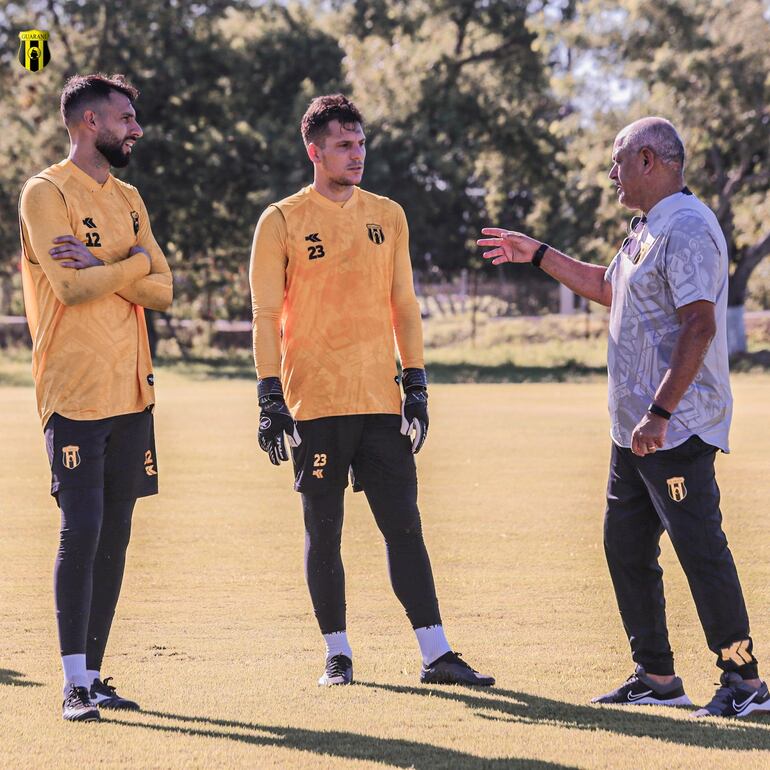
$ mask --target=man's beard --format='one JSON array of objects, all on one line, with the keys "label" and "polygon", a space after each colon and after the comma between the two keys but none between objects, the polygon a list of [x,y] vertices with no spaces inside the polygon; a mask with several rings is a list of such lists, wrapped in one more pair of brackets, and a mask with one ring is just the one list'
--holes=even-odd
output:
[{"label": "man's beard", "polygon": [[111,134],[107,134],[97,140],[95,144],[96,149],[106,158],[110,166],[118,168],[126,167],[129,163],[131,154],[123,150],[123,142],[126,140],[119,140]]}]

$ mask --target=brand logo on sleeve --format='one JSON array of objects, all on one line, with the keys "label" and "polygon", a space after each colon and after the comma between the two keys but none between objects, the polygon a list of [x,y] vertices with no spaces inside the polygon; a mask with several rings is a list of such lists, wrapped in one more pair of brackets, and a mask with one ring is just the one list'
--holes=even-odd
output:
[{"label": "brand logo on sleeve", "polygon": [[369,239],[378,246],[384,243],[385,238],[384,233],[382,227],[378,224],[371,223],[366,225]]},{"label": "brand logo on sleeve", "polygon": [[79,466],[81,462],[81,458],[79,452],[79,446],[75,445],[70,445],[62,448],[62,462],[64,467],[71,470]]}]

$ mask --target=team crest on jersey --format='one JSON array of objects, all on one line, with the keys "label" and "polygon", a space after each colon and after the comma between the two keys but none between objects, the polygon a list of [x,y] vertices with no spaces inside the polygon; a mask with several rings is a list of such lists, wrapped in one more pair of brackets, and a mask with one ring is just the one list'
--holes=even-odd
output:
[{"label": "team crest on jersey", "polygon": [[686,498],[687,494],[684,477],[672,477],[667,479],[668,493],[671,499],[676,502],[680,502]]},{"label": "team crest on jersey", "polygon": [[71,470],[79,466],[81,462],[79,451],[79,446],[75,445],[70,445],[62,448],[62,462],[64,467]]},{"label": "team crest on jersey", "polygon": [[370,223],[365,226],[367,226],[368,236],[371,241],[377,245],[379,245],[383,243],[385,239],[384,233],[382,227],[377,224]]},{"label": "team crest on jersey", "polygon": [[50,61],[50,51],[48,46],[49,32],[33,29],[20,32],[19,35],[20,44],[18,54],[18,59],[21,65],[31,72],[37,72],[42,70]]},{"label": "team crest on jersey", "polygon": [[132,220],[133,224],[133,228],[134,236],[138,234],[140,225],[139,216],[138,212],[132,210],[130,213]]}]

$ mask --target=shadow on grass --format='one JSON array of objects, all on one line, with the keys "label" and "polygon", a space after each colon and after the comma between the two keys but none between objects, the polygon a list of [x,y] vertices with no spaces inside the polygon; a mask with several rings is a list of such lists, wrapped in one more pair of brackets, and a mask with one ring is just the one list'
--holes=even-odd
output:
[{"label": "shadow on grass", "polygon": [[20,672],[8,669],[0,669],[0,685],[6,685],[20,687],[36,687],[43,686],[42,683],[31,681],[25,679],[26,675]]},{"label": "shadow on grass", "polygon": [[[650,738],[688,746],[735,750],[770,750],[770,717],[747,720],[675,719],[651,713],[644,713],[645,708],[626,706],[610,707],[578,705],[526,693],[495,688],[483,692],[467,689],[404,686],[363,682],[356,685],[401,694],[426,696],[459,702],[476,711],[480,718],[510,722],[537,724],[541,722],[569,729],[596,731],[600,730],[622,735]],[[753,726],[763,724],[768,727]]]},{"label": "shadow on grass", "polygon": [[137,716],[152,717],[186,723],[190,726],[178,726],[153,722],[109,718],[109,723],[170,733],[230,740],[257,746],[271,746],[313,753],[318,755],[363,761],[372,761],[395,767],[434,770],[438,768],[466,768],[476,770],[578,770],[573,766],[516,757],[496,758],[485,758],[455,750],[413,741],[382,738],[335,730],[314,730],[291,727],[281,727],[236,721],[174,714],[165,712],[143,711]]}]

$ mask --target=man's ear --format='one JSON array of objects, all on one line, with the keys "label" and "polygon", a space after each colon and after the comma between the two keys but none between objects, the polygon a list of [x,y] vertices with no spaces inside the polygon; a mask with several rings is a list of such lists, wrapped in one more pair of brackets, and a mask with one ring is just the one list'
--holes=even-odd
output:
[{"label": "man's ear", "polygon": [[654,154],[648,147],[643,147],[640,152],[642,159],[642,164],[645,170],[645,171],[649,171],[653,167],[655,158]]},{"label": "man's ear", "polygon": [[96,120],[97,121],[96,111],[89,109],[83,111],[82,121],[86,128],[93,130],[97,130]]},{"label": "man's ear", "polygon": [[321,162],[320,152],[320,148],[315,143],[311,142],[306,147],[308,157],[313,164]]}]

